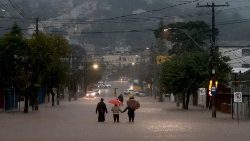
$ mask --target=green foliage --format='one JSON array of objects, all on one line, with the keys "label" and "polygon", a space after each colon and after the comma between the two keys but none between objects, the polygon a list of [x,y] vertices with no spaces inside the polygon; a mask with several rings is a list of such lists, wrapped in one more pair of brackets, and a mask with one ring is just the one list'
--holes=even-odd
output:
[{"label": "green foliage", "polygon": [[[194,42],[194,41],[201,46],[206,46],[206,42],[210,39],[211,35],[211,31],[209,25],[202,21],[194,21],[196,22],[178,23],[174,24],[170,24],[166,27],[171,28],[176,28],[176,30],[170,30],[170,36],[168,39],[172,42],[174,43],[174,47],[168,52],[171,54],[181,54],[185,52],[190,52],[194,51],[201,50],[201,47],[197,46]],[[185,32],[186,34],[183,33]]]},{"label": "green foliage", "polygon": [[59,36],[55,35],[46,35],[42,33],[37,34],[39,35],[33,35],[33,37],[29,40],[28,44],[29,50],[31,53],[29,57],[29,64],[30,64],[32,68],[31,67],[32,72],[34,72],[35,77],[33,81],[35,81],[35,83],[42,83],[50,81],[49,84],[51,87],[55,87],[59,85],[60,84],[65,84],[67,79],[68,70],[68,66],[65,65],[66,62],[63,63],[61,59],[69,56],[70,50],[68,42],[63,38]]},{"label": "green foliage", "polygon": [[[169,24],[165,26],[160,25],[155,31],[155,37],[157,38],[161,38],[172,42],[173,44],[173,48],[169,50],[169,54],[171,55],[176,54],[181,54],[187,52],[195,51],[199,50],[200,51],[201,49],[200,46],[204,46],[205,46],[208,40],[210,39],[211,35],[211,30],[209,26],[209,25],[202,21],[192,21],[188,22],[180,22]],[[195,42],[200,45],[199,47],[194,43]],[[168,29],[168,30],[164,32],[164,29]]]},{"label": "green foliage", "polygon": [[67,62],[63,62],[62,59],[68,57],[71,50],[67,41],[67,40],[62,37],[55,35],[47,35],[42,33],[38,33],[38,35],[34,35],[29,39],[23,38],[21,31],[17,24],[14,24],[11,31],[7,34],[0,38],[0,82],[1,86],[5,88],[13,87],[25,88],[29,85],[41,85],[54,75],[54,78],[58,78],[53,82],[56,86],[62,83],[65,83],[68,72],[68,66]]},{"label": "green foliage", "polygon": [[25,87],[25,86],[27,82],[28,76],[25,71],[24,64],[25,59],[26,59],[24,55],[26,51],[26,41],[23,37],[21,31],[21,29],[16,25],[18,24],[14,24],[10,32],[2,37],[0,40],[0,85],[5,88],[7,88],[15,86],[21,87]]},{"label": "green foliage", "polygon": [[191,88],[196,89],[200,87],[202,87],[203,82],[209,79],[209,70],[207,62],[208,62],[208,54],[205,52],[198,52],[196,53],[192,53],[174,57],[172,60],[165,63],[162,70],[160,80],[166,91],[167,92],[172,92],[181,93],[187,88]]},{"label": "green foliage", "polygon": [[[156,30],[158,35],[162,35],[165,39],[173,43],[173,47],[169,50],[169,54],[172,55],[172,59],[164,64],[162,67],[160,78],[161,85],[165,91],[169,93],[182,94],[184,108],[188,109],[189,98],[190,94],[196,92],[199,87],[207,87],[209,80],[211,76],[211,62],[212,56],[210,53],[210,49],[205,48],[207,43],[211,36],[211,31],[209,25],[202,21],[196,21],[192,22],[181,22],[167,25],[163,29],[169,29],[166,34],[162,34],[160,30]],[[216,62],[215,68],[216,72],[215,76],[219,83],[228,84],[227,76],[230,71],[229,65],[225,63],[229,59],[226,57],[221,57],[221,55],[217,53],[218,54],[213,54]],[[161,26],[157,29],[162,29]],[[215,32],[218,34],[218,31]]]}]

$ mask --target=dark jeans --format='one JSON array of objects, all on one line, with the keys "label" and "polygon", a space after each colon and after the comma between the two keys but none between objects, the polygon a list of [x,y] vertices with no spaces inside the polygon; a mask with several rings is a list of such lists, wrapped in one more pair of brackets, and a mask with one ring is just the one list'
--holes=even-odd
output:
[{"label": "dark jeans", "polygon": [[129,120],[129,122],[134,122],[135,113],[134,115],[134,113],[130,113],[128,114]]},{"label": "dark jeans", "polygon": [[119,122],[119,114],[113,114],[114,123],[115,122]]}]

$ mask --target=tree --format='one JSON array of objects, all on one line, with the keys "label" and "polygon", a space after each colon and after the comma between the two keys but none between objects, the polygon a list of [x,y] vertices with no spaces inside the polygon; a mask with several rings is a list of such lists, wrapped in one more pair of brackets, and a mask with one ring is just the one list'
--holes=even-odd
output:
[{"label": "tree", "polygon": [[172,60],[167,62],[163,65],[160,79],[161,81],[162,86],[165,88],[166,92],[170,93],[175,92],[175,94],[180,94],[182,95],[183,103],[183,109],[188,109],[189,99],[191,93],[195,92],[199,87],[203,86],[204,82],[209,78],[208,66],[207,61],[208,63],[208,54],[205,52],[199,52],[195,53],[191,53],[180,56],[175,56],[177,57],[172,58]]},{"label": "tree", "polygon": [[[170,29],[165,39],[171,41],[173,44],[172,50],[171,48],[168,53],[173,56],[171,60],[165,63],[162,68],[161,77],[160,75],[161,85],[164,87],[165,91],[170,93],[174,92],[174,93],[182,96],[183,102],[183,109],[188,109],[189,99],[190,95],[195,92],[200,87],[207,87],[210,76],[210,72],[211,68],[210,63],[210,50],[206,48],[206,44],[211,35],[211,31],[209,27],[205,22],[199,21],[193,21],[195,22],[180,23],[176,23],[167,25],[166,28]],[[215,57],[218,64],[216,67],[216,72],[221,75],[216,78],[222,83],[227,81],[227,75],[230,71],[230,67],[225,63],[226,58],[221,57],[219,54]]]},{"label": "tree", "polygon": [[[167,40],[172,42],[173,44],[173,48],[168,51],[169,55],[179,55],[183,53],[188,52],[197,51],[202,49],[201,45],[205,48],[207,43],[211,36],[211,30],[209,26],[209,25],[202,21],[192,21],[188,22],[180,22],[169,24],[163,27],[159,27],[159,29],[168,29],[167,32],[163,32],[163,30],[155,30],[158,31],[154,34],[158,34],[162,36]],[[201,46],[197,46],[198,43]],[[218,30],[217,33],[218,35]]]},{"label": "tree", "polygon": [[[27,71],[26,70],[27,50],[27,40],[23,38],[21,31],[19,27],[15,22],[10,32],[9,33],[4,35],[0,40],[0,85],[3,89],[7,89],[14,88],[16,92],[16,94],[20,96],[21,94],[21,90],[25,90],[25,89],[29,84],[29,75]],[[25,105],[28,105],[27,101]]]},{"label": "tree", "polygon": [[25,39],[22,35],[21,30],[15,22],[9,34],[3,36],[0,40],[0,86],[5,89],[14,87],[17,92],[21,89],[26,89],[25,97],[25,101],[24,112],[27,113],[28,111],[28,99],[32,105],[32,107],[38,110],[37,92],[42,85],[46,85],[47,80],[52,76],[54,81],[51,87],[58,86],[66,83],[66,75],[68,75],[68,63],[63,62],[63,58],[67,58],[71,51],[67,40],[60,36],[54,35],[47,35],[40,32],[38,34],[34,34],[30,39]]},{"label": "tree", "polygon": [[[54,97],[54,93],[52,93],[52,88],[54,87],[58,88],[61,81],[58,79],[61,79],[65,77],[63,76],[59,76],[60,74],[65,75],[67,69],[62,69],[60,64],[62,63],[61,59],[69,56],[70,52],[70,50],[68,42],[63,38],[59,36],[55,35],[47,35],[40,32],[39,31],[38,35],[33,35],[31,39],[29,39],[28,44],[30,54],[29,57],[28,63],[30,67],[31,77],[31,82],[30,86],[32,91],[32,95],[34,95],[35,99],[35,104],[36,108],[38,108],[37,99],[37,86],[46,85],[47,80],[49,80],[53,81],[49,83],[48,88],[52,95],[52,97]],[[65,73],[60,73],[58,72],[62,72],[65,71]]]},{"label": "tree", "polygon": [[[57,105],[59,105],[59,100],[61,91],[63,87],[67,86],[67,82],[69,71],[69,66],[67,62],[63,61],[62,60],[62,59],[70,56],[71,51],[70,46],[67,40],[64,38],[60,36],[56,35],[50,35],[50,38],[53,50],[51,53],[51,55],[53,55],[54,60],[53,58],[52,66],[48,72],[48,76],[49,76],[52,83],[48,83],[53,85],[48,85],[50,89],[50,92],[52,96],[52,106],[54,106],[54,97],[55,95],[53,91],[52,92],[52,87],[55,87],[57,90],[56,97],[57,95]],[[45,80],[46,82],[46,77]]]},{"label": "tree", "polygon": [[24,69],[24,63],[25,59],[26,59],[24,55],[26,52],[26,41],[23,37],[21,31],[21,30],[15,22],[10,32],[11,33],[6,34],[1,40],[0,38],[0,85],[4,88],[18,87],[22,88],[26,86],[27,82],[27,76]]}]

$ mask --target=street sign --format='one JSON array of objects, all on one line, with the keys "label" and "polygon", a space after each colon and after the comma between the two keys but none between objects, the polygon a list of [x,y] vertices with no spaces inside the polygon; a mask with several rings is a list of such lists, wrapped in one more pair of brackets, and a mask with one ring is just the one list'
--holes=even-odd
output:
[{"label": "street sign", "polygon": [[234,92],[234,102],[242,102],[242,92]]}]

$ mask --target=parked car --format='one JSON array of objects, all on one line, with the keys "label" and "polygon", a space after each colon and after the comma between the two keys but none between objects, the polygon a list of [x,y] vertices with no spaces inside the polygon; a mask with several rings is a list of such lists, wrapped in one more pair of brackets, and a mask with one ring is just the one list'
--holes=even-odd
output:
[{"label": "parked car", "polygon": [[95,89],[92,91],[96,92],[96,96],[100,96],[101,90],[99,89]]},{"label": "parked car", "polygon": [[135,95],[141,97],[142,97],[146,96],[145,92],[140,90],[140,91],[135,92]]},{"label": "parked car", "polygon": [[107,88],[107,86],[103,83],[99,84],[98,83],[98,88]]},{"label": "parked car", "polygon": [[124,89],[124,95],[134,94],[134,90],[130,89],[126,89],[125,91]]},{"label": "parked car", "polygon": [[111,88],[111,84],[106,84],[107,89],[108,88]]}]

